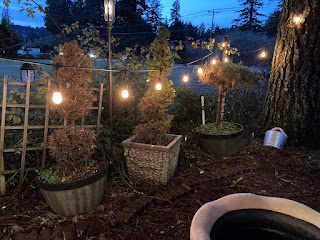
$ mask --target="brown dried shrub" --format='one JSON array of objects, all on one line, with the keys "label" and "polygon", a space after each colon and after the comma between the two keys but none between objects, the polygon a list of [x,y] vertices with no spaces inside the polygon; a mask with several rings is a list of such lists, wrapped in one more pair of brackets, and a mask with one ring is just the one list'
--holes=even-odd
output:
[{"label": "brown dried shrub", "polygon": [[57,163],[57,171],[64,174],[68,175],[77,169],[83,169],[85,167],[85,163],[90,157],[94,153],[96,145],[96,139],[93,131],[84,129],[72,129],[71,127],[67,127],[63,129],[57,129],[48,137],[49,143],[50,154],[54,157]]}]

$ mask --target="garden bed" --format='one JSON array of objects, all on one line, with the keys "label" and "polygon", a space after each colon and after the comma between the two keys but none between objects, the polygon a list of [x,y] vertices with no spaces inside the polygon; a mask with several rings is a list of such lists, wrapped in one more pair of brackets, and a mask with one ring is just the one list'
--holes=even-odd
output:
[{"label": "garden bed", "polygon": [[196,211],[205,203],[232,193],[247,192],[268,196],[274,196],[291,199],[307,205],[320,212],[320,172],[319,167],[320,153],[290,147],[286,147],[284,151],[262,147],[263,139],[249,140],[245,137],[243,149],[237,156],[217,159],[203,153],[195,146],[184,146],[180,154],[180,162],[177,173],[167,186],[154,187],[142,186],[129,186],[123,174],[114,173],[104,199],[101,205],[87,214],[74,217],[61,217],[52,213],[33,182],[20,192],[14,191],[8,193],[6,197],[0,198],[0,238],[5,240],[7,236],[25,236],[31,234],[43,236],[42,239],[55,233],[58,238],[63,231],[67,239],[167,239],[188,239],[191,221]]}]

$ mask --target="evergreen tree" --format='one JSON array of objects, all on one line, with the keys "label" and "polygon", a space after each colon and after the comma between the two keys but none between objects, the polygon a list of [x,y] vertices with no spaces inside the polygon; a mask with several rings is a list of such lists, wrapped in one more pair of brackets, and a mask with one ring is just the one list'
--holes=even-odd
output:
[{"label": "evergreen tree", "polygon": [[162,13],[161,14],[163,7],[162,9],[161,1],[159,0],[148,0],[149,2],[149,6],[147,10],[147,18],[148,22],[152,25],[153,29],[156,30],[160,27],[161,23],[161,19]]},{"label": "evergreen tree", "polygon": [[12,57],[16,55],[18,50],[22,47],[20,46],[22,45],[18,44],[23,42],[23,40],[19,33],[15,30],[12,23],[11,22],[9,13],[8,8],[5,8],[3,11],[2,15],[1,24],[7,27],[7,28],[10,32],[12,36],[12,39],[9,39],[5,40],[1,47],[3,47],[1,50],[1,56],[8,57]]},{"label": "evergreen tree", "polygon": [[172,6],[171,13],[171,21],[174,22],[179,21],[181,20],[180,9],[180,0],[175,0]]},{"label": "evergreen tree", "polygon": [[261,0],[241,0],[241,5],[245,8],[237,12],[241,13],[240,14],[238,18],[234,20],[234,24],[235,23],[240,26],[241,30],[260,30],[263,22],[258,19],[259,16],[265,16],[257,11],[257,10],[263,6],[263,4]]},{"label": "evergreen tree", "polygon": [[[152,26],[143,17],[148,8],[146,4],[145,0],[119,0],[116,5],[116,21],[114,25],[114,32],[134,33],[139,32],[152,32]],[[133,34],[129,37],[122,37],[120,44],[122,48],[126,47],[130,47],[138,44],[142,45],[151,43],[154,37],[154,34]]]},{"label": "evergreen tree", "polygon": [[73,12],[73,16],[80,22],[83,21],[86,25],[86,23],[90,23],[94,25],[95,26],[99,26],[99,27],[104,25],[104,0],[85,0],[85,4],[83,8],[83,14],[82,19],[77,18],[77,17]]},{"label": "evergreen tree", "polygon": [[[46,2],[47,8],[46,6],[45,10],[47,13],[45,16],[44,21],[45,19],[45,25],[48,31],[54,34],[56,34],[60,33],[60,28],[59,30],[58,25],[60,27],[64,24],[69,25],[75,21],[72,16],[71,11],[71,0],[47,0]],[[54,22],[55,20],[56,24]],[[56,26],[57,23],[58,26]]]},{"label": "evergreen tree", "polygon": [[264,29],[269,36],[275,36],[277,35],[277,31],[279,23],[281,11],[278,9],[276,9],[268,18],[265,24]]}]

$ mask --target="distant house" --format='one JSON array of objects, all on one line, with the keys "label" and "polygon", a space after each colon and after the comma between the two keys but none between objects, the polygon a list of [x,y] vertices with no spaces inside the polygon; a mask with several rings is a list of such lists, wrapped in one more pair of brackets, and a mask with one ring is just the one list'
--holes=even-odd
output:
[{"label": "distant house", "polygon": [[40,48],[23,48],[19,50],[18,53],[19,54],[23,55],[27,54],[32,55],[41,55]]}]

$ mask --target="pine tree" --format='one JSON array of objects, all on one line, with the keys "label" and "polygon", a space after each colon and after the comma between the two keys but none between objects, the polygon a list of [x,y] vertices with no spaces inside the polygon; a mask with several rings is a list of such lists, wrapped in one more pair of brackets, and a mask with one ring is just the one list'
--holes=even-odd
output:
[{"label": "pine tree", "polygon": [[46,6],[45,10],[47,13],[45,16],[44,21],[45,19],[45,25],[48,31],[54,34],[58,34],[60,33],[60,29],[58,28],[54,22],[55,21],[60,28],[63,24],[69,25],[75,21],[72,16],[71,9],[71,0],[47,0],[46,2],[47,8]]},{"label": "pine tree", "polygon": [[5,8],[3,11],[2,15],[1,24],[7,27],[10,32],[12,36],[12,40],[5,40],[3,44],[3,48],[1,52],[1,56],[8,57],[12,57],[17,54],[17,51],[22,47],[18,44],[23,42],[23,40],[19,33],[15,30],[12,23],[11,24],[11,19],[9,13],[8,8]]},{"label": "pine tree", "polygon": [[241,0],[241,5],[245,8],[237,12],[241,13],[240,14],[238,18],[234,20],[234,24],[235,23],[240,26],[241,30],[260,30],[263,22],[258,19],[259,16],[266,16],[258,12],[258,9],[262,7],[263,5],[262,1],[260,0]]},{"label": "pine tree", "polygon": [[161,19],[162,13],[161,13],[163,8],[160,0],[148,0],[149,2],[148,4],[149,6],[147,10],[147,17],[148,21],[152,26],[154,30],[156,30],[160,27],[161,23]]},{"label": "pine tree", "polygon": [[175,0],[172,6],[171,13],[171,20],[172,22],[176,22],[181,20],[180,9],[180,0]]}]

